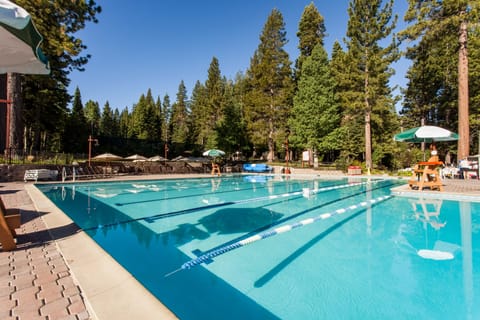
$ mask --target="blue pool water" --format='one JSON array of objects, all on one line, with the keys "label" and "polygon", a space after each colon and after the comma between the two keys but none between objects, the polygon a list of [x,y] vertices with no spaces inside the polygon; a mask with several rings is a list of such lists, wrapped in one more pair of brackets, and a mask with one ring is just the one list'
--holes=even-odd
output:
[{"label": "blue pool water", "polygon": [[[424,199],[392,196],[371,204],[375,200],[391,194],[390,189],[400,184],[399,180],[319,179],[300,180],[269,176],[229,176],[220,178],[37,185],[39,189],[114,258],[181,319],[480,319],[480,203],[435,199]],[[183,265],[214,250],[226,248],[248,237],[317,217],[323,217],[313,223],[262,239],[214,257],[201,264],[183,269]]]}]

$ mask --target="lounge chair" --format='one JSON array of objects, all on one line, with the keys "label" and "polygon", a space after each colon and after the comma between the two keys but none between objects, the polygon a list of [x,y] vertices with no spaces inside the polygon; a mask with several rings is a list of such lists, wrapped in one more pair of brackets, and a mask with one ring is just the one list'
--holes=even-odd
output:
[{"label": "lounge chair", "polygon": [[20,215],[18,209],[6,209],[2,199],[0,197],[0,242],[4,251],[8,251],[12,250],[16,248],[16,244],[14,238],[16,235],[15,229],[19,228],[21,224]]}]

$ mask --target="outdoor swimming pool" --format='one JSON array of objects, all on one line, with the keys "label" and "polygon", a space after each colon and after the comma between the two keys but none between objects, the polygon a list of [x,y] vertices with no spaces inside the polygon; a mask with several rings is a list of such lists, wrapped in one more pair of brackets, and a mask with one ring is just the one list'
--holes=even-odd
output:
[{"label": "outdoor swimming pool", "polygon": [[[40,190],[151,292],[181,319],[480,319],[480,291],[474,284],[480,282],[480,203],[472,202],[390,196],[390,189],[401,183],[397,180],[325,179],[286,179],[279,176],[252,175],[193,179],[37,185]],[[253,242],[247,245],[242,241],[250,237]]]}]

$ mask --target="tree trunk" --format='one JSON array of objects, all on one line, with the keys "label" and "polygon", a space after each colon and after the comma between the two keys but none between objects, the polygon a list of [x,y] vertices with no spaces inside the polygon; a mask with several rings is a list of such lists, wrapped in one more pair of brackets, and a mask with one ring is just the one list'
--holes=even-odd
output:
[{"label": "tree trunk", "polygon": [[467,31],[467,21],[462,21],[460,26],[459,39],[460,48],[459,49],[458,74],[458,132],[459,136],[458,145],[458,160],[461,160],[469,155],[469,104],[468,81],[468,64],[467,41],[468,34]]},{"label": "tree trunk", "polygon": [[11,148],[16,149],[17,152],[23,148],[23,120],[22,122],[23,101],[21,93],[21,78],[19,74],[13,73],[9,73],[7,79],[7,100],[13,102],[7,105],[7,122],[6,126],[7,130],[6,138],[7,140],[6,144],[6,148]]},{"label": "tree trunk", "polygon": [[365,114],[365,160],[367,169],[371,169],[372,167],[372,154],[371,133],[371,111],[367,110]]},{"label": "tree trunk", "polygon": [[273,134],[274,134],[273,123],[273,119],[270,118],[269,121],[269,128],[268,145],[268,149],[269,149],[267,158],[268,162],[273,162],[274,158],[274,151],[275,153]]},{"label": "tree trunk", "polygon": [[[365,105],[365,158],[366,166],[367,170],[372,168],[372,152],[371,129],[371,108],[368,97],[369,79],[369,70],[367,65],[365,70],[365,74],[366,74],[364,83]],[[366,55],[368,56],[368,51]]]}]

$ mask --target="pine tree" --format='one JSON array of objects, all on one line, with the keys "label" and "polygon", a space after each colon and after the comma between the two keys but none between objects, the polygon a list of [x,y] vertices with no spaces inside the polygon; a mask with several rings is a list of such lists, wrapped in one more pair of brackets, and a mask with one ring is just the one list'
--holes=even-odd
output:
[{"label": "pine tree", "polygon": [[317,150],[321,153],[326,154],[336,149],[330,140],[335,138],[336,130],[339,126],[340,122],[339,108],[334,96],[334,80],[330,73],[330,68],[327,53],[323,47],[319,43],[314,49],[310,56],[306,59],[302,65],[301,76],[298,82],[298,88],[294,98],[294,103],[289,124],[293,134],[291,140],[292,143],[302,149],[313,149]]},{"label": "pine tree", "polygon": [[247,72],[248,90],[246,99],[245,112],[249,126],[249,135],[259,151],[266,147],[268,151],[267,161],[273,161],[275,153],[275,143],[284,140],[287,121],[292,102],[293,83],[291,65],[288,54],[283,47],[287,44],[285,27],[282,14],[277,9],[273,9],[266,22],[260,37],[260,43],[251,59],[250,66]]},{"label": "pine tree", "polygon": [[99,128],[100,124],[100,110],[98,102],[95,102],[91,100],[89,100],[85,105],[84,109],[85,117],[87,123],[90,127],[90,135],[96,136],[98,133]]},{"label": "pine tree", "polygon": [[297,35],[299,39],[299,43],[298,47],[300,51],[300,54],[295,63],[295,78],[298,82],[302,66],[304,60],[311,55],[316,45],[323,46],[326,33],[326,29],[323,17],[315,6],[313,2],[306,6],[302,14],[299,24]]},{"label": "pine tree", "polygon": [[192,135],[195,138],[192,140],[195,144],[200,145],[204,148],[209,136],[211,136],[213,128],[206,123],[208,123],[209,115],[207,108],[208,102],[207,104],[206,90],[205,86],[199,81],[197,81],[192,91],[191,107]]},{"label": "pine tree", "polygon": [[[458,155],[459,159],[469,156],[470,140],[469,115],[469,85],[468,81],[469,63],[467,48],[468,36],[468,31],[479,27],[478,23],[480,6],[478,0],[462,0],[430,1],[409,0],[409,7],[405,16],[405,20],[412,23],[402,34],[403,38],[419,42],[419,44],[408,49],[411,51],[426,51],[419,54],[411,53],[411,58],[420,58],[425,55],[431,58],[434,53],[437,58],[436,64],[443,67],[445,79],[449,78],[451,74],[455,74],[449,58],[456,55],[458,59],[456,63],[457,67],[458,113],[458,131],[459,135],[458,148]],[[452,99],[452,80],[444,83],[446,91],[449,95],[448,100]],[[436,96],[431,96],[430,99],[435,99],[441,103],[446,100]],[[415,62],[413,67],[419,67]],[[440,55],[436,55],[443,51]]]},{"label": "pine tree", "polygon": [[[15,0],[15,3],[23,7],[31,14],[33,22],[44,39],[41,45],[41,49],[48,58],[51,70],[49,76],[23,75],[16,78],[22,83],[25,110],[23,116],[25,123],[25,131],[29,132],[30,148],[38,150],[62,151],[61,136],[67,123],[68,107],[71,97],[67,91],[68,86],[70,81],[68,77],[69,73],[75,70],[83,70],[91,55],[83,53],[86,48],[85,43],[76,34],[86,27],[87,22],[97,22],[96,15],[101,12],[101,8],[93,0],[85,1],[71,1],[67,0],[47,1]],[[73,145],[63,145],[68,151]],[[23,133],[23,126],[18,126],[18,130]]]},{"label": "pine tree", "polygon": [[112,137],[113,135],[112,128],[113,130],[114,124],[114,118],[112,109],[111,109],[108,101],[106,101],[103,110],[100,122],[100,135],[107,137]]},{"label": "pine tree", "polygon": [[396,17],[392,21],[393,0],[388,1],[381,8],[382,0],[351,0],[348,10],[349,17],[346,42],[348,47],[347,62],[352,68],[349,75],[352,86],[349,92],[345,92],[350,98],[350,115],[363,114],[364,120],[364,130],[365,160],[367,168],[372,168],[372,132],[376,131],[381,137],[392,130],[385,125],[383,117],[395,112],[394,105],[391,94],[391,90],[388,85],[388,81],[393,72],[390,68],[391,63],[398,59],[398,50],[395,41],[385,47],[380,46],[382,42],[390,36],[396,24]]},{"label": "pine tree", "polygon": [[163,99],[162,106],[162,128],[161,126],[163,141],[167,143],[168,143],[171,133],[169,126],[169,124],[171,116],[171,110],[170,99],[168,95],[169,94],[166,94]]},{"label": "pine tree", "polygon": [[88,140],[89,127],[86,120],[81,99],[81,94],[79,88],[77,87],[74,93],[74,99],[72,105],[72,109],[68,117],[67,123],[65,128],[64,137],[64,147],[66,152],[74,153],[78,153],[85,152],[86,148],[87,138]]},{"label": "pine tree", "polygon": [[176,149],[171,151],[178,153],[184,150],[188,141],[189,135],[189,112],[187,102],[187,92],[183,80],[182,80],[178,88],[177,97],[176,101],[172,106],[172,110],[170,122],[172,135],[171,134],[171,139],[172,143],[176,145]]},{"label": "pine tree", "polygon": [[222,112],[222,117],[218,120],[215,128],[217,139],[217,147],[226,152],[232,154],[236,152],[240,152],[241,149],[248,144],[246,125],[242,115],[241,105],[236,98],[234,93],[235,87],[232,83],[225,84],[224,99],[224,106]]}]

